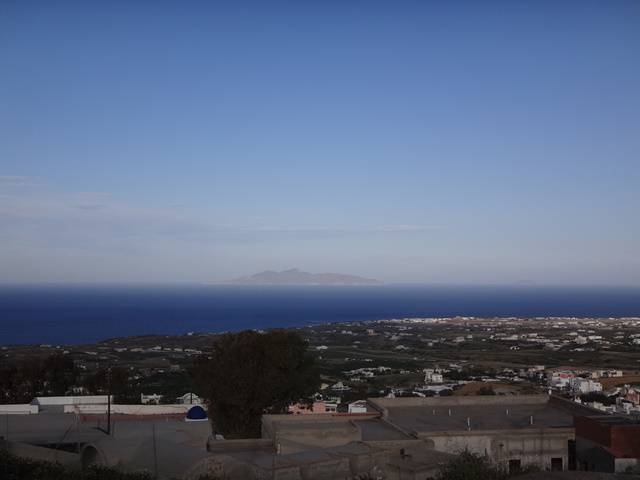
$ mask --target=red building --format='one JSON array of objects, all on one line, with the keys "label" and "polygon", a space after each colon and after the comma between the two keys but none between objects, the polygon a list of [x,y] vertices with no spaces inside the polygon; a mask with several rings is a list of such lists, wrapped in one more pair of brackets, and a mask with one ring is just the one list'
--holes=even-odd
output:
[{"label": "red building", "polygon": [[608,415],[600,416],[578,416],[574,417],[576,444],[576,454],[577,466],[579,470],[622,473],[632,471],[640,471],[640,423],[634,421],[627,417]]}]

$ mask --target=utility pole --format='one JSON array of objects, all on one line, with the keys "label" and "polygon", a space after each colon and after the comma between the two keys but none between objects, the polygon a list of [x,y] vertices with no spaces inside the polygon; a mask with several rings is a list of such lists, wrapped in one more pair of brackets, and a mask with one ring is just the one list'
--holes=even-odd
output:
[{"label": "utility pole", "polygon": [[157,456],[156,435],[156,427],[155,420],[152,425],[152,444],[153,448],[154,464],[154,479],[158,479],[158,469]]},{"label": "utility pole", "polygon": [[106,372],[107,378],[107,431],[107,435],[111,435],[111,372],[111,367],[108,367]]}]

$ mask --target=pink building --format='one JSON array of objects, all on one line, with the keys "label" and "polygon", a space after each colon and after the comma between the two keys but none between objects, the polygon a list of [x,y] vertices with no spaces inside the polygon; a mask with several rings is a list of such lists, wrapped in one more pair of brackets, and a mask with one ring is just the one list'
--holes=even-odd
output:
[{"label": "pink building", "polygon": [[623,393],[623,398],[628,401],[634,404],[635,405],[640,405],[640,389],[639,389],[625,385],[626,392]]},{"label": "pink building", "polygon": [[335,413],[337,410],[337,404],[323,401],[315,401],[311,404],[301,404],[299,403],[289,406],[289,413],[296,414],[307,414],[330,413]]}]

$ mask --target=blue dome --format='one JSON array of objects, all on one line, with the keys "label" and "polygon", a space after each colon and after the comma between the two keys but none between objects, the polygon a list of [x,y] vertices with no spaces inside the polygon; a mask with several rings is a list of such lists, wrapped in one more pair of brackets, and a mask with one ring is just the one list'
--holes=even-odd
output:
[{"label": "blue dome", "polygon": [[197,405],[190,408],[187,413],[185,420],[190,421],[198,421],[207,419],[207,415],[204,409],[201,406]]}]

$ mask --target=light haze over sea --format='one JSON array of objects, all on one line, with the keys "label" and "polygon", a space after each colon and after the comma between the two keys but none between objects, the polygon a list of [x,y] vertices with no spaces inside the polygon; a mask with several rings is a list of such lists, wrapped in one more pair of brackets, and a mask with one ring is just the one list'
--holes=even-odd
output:
[{"label": "light haze over sea", "polygon": [[498,1],[339,1],[155,2],[62,0],[53,2],[0,1],[0,283],[207,283],[258,271],[296,266],[309,272],[346,272],[394,283],[509,284],[525,281],[541,285],[640,285],[640,133],[640,4],[637,0],[536,2]]}]

